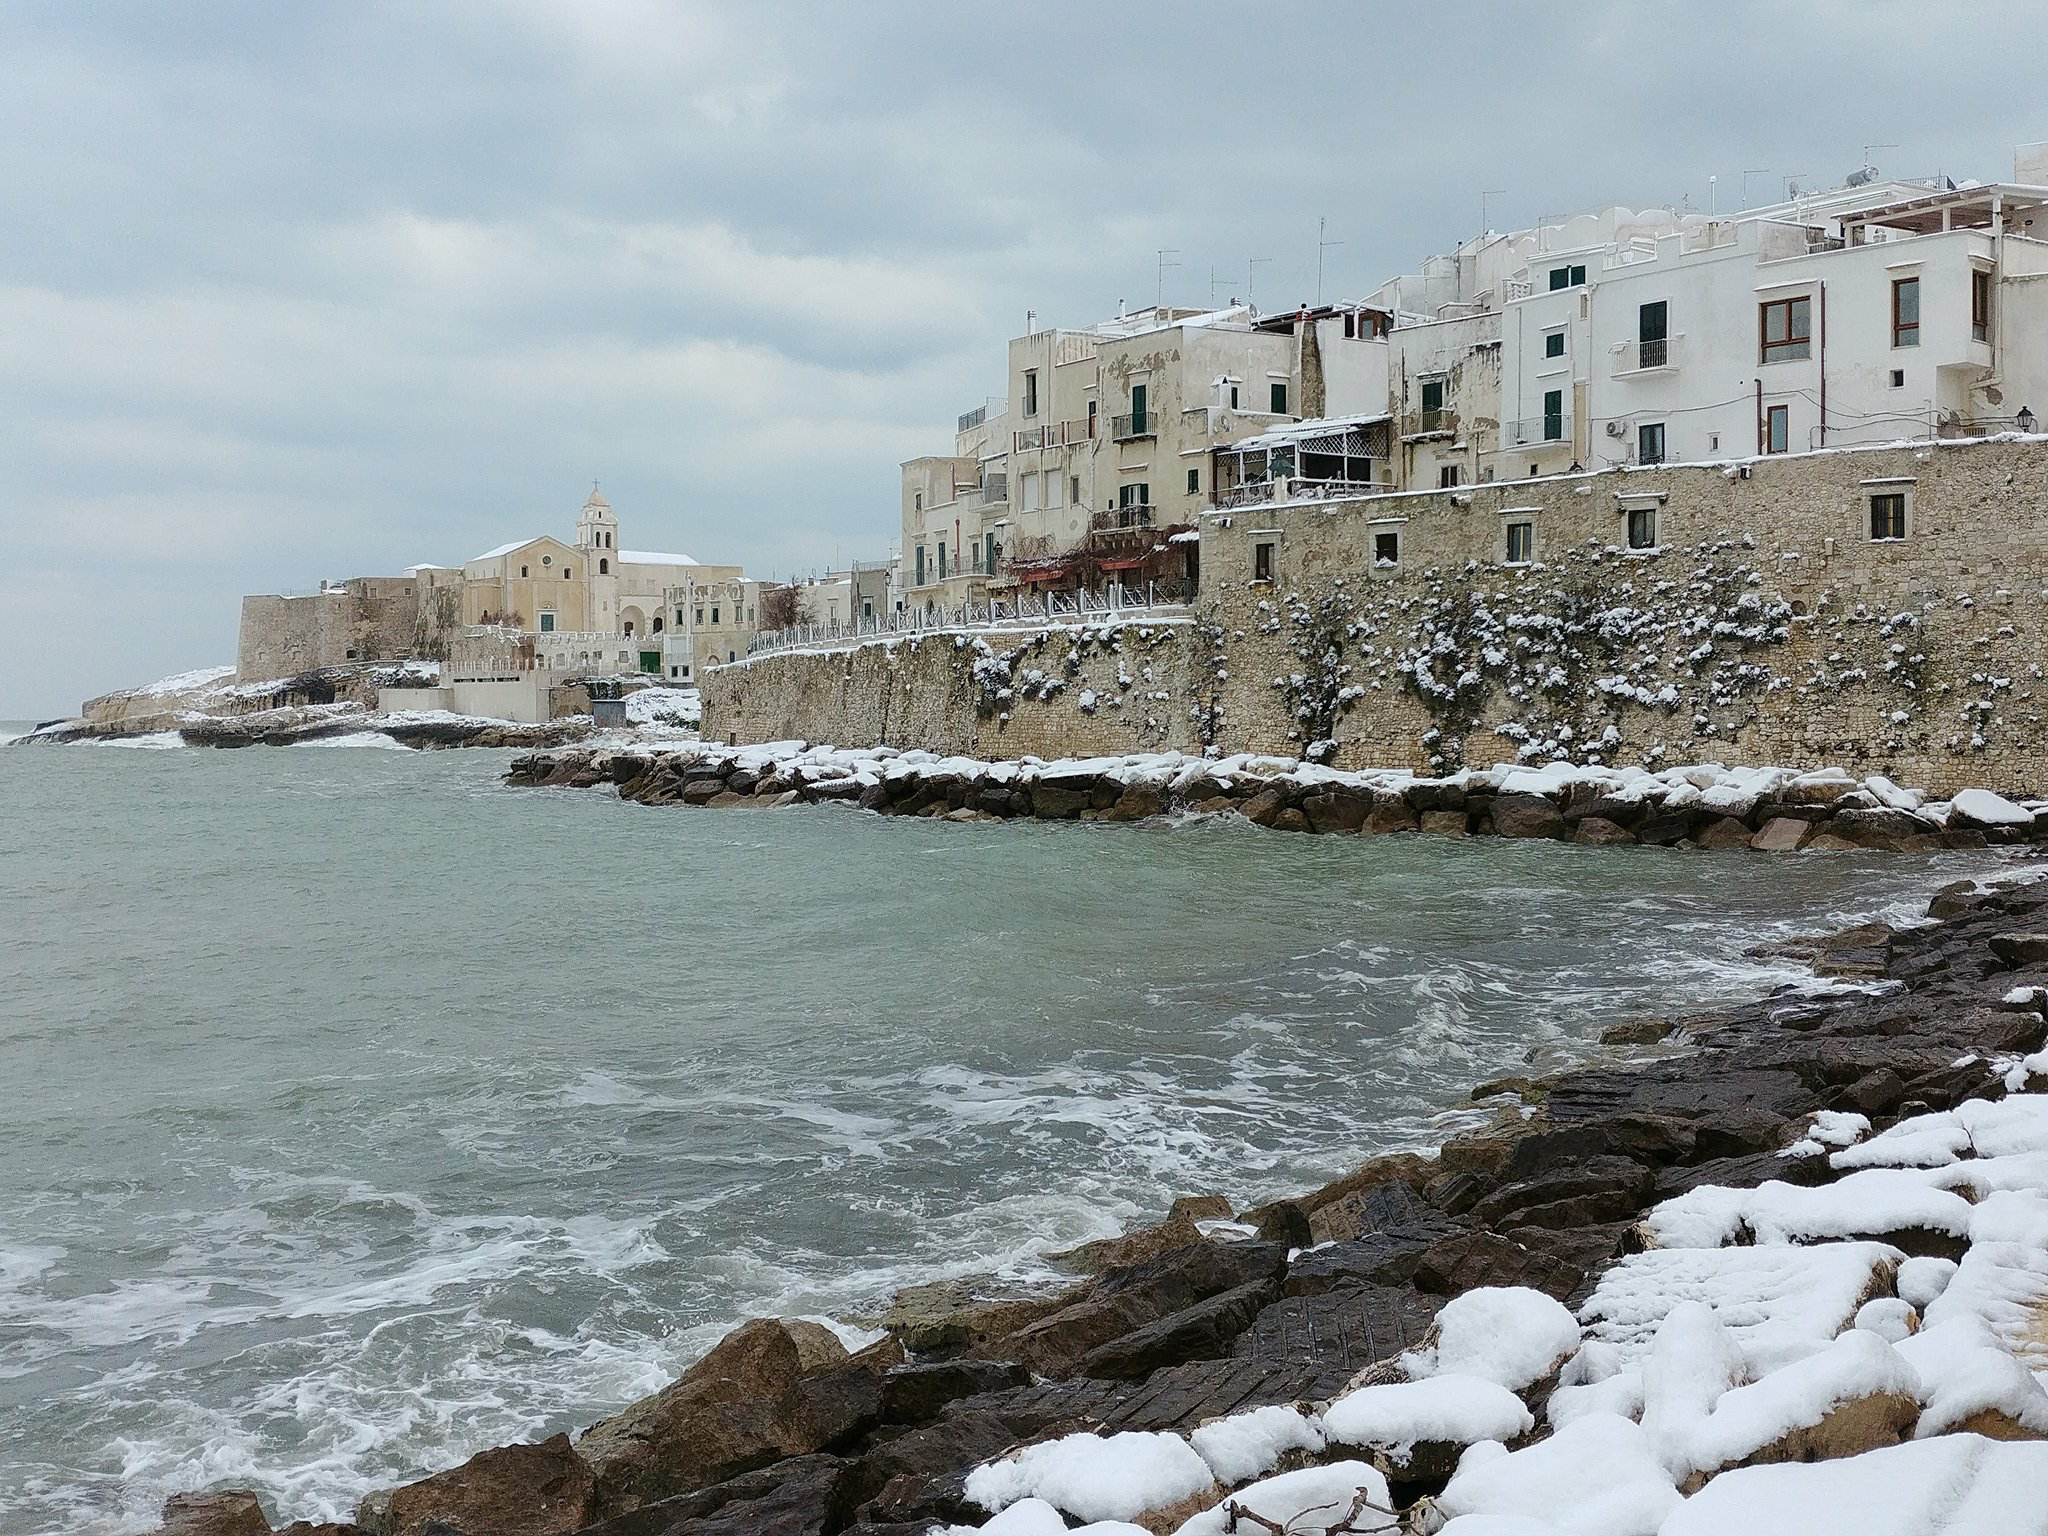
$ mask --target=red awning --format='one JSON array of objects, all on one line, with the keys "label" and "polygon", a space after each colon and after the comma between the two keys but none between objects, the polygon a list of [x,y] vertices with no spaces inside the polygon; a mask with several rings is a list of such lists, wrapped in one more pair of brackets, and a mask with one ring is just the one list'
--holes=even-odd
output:
[{"label": "red awning", "polygon": [[1125,570],[1137,568],[1145,564],[1150,557],[1145,555],[1125,558],[1102,558],[1095,562],[1100,570]]},{"label": "red awning", "polygon": [[1039,584],[1056,582],[1065,579],[1068,573],[1066,568],[1052,570],[1024,572],[1018,573],[1018,580],[1026,584]]}]

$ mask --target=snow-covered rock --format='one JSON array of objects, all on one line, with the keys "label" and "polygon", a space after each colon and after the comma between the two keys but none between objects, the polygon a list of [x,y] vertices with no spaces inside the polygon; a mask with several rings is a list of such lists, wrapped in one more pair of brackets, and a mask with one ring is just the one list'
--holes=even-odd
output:
[{"label": "snow-covered rock", "polygon": [[1569,1310],[1551,1296],[1527,1287],[1480,1287],[1453,1298],[1437,1315],[1435,1345],[1403,1356],[1403,1366],[1416,1378],[1440,1374],[1478,1377],[1518,1393],[1548,1375],[1580,1346],[1580,1329]]},{"label": "snow-covered rock", "polygon": [[1082,1520],[1126,1520],[1189,1498],[1214,1484],[1209,1467],[1184,1439],[1169,1433],[1125,1432],[1107,1436],[1083,1432],[1027,1447],[1013,1457],[976,1468],[965,1481],[966,1497],[995,1513],[1022,1500],[1036,1498]]}]

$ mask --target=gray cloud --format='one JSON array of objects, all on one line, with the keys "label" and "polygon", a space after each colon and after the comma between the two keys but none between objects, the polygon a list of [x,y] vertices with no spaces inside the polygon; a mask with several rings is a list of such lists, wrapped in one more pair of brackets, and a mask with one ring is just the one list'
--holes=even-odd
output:
[{"label": "gray cloud", "polygon": [[1855,165],[1864,140],[1897,142],[1875,158],[1895,174],[2005,175],[2013,141],[2048,137],[2048,120],[2026,118],[2043,7],[1896,4],[1229,7],[710,6],[639,0],[74,6],[30,1],[0,10],[0,180],[12,218],[0,259],[0,591],[0,716],[57,714],[91,692],[232,657],[238,595],[464,556],[526,531],[566,531],[589,477],[602,476],[632,540],[784,575],[892,545],[898,460],[945,445],[952,416],[1000,386],[1000,344],[1026,317],[1078,324],[1153,297],[1158,247],[1178,248],[1169,299],[1243,296],[1247,257],[1264,256],[1255,297],[1276,309],[1313,295],[1317,216],[1331,221],[1327,291],[1358,291],[1477,230],[1483,189],[1500,228],[1571,208],[1683,201],[1771,191],[1788,172],[1828,182]]}]

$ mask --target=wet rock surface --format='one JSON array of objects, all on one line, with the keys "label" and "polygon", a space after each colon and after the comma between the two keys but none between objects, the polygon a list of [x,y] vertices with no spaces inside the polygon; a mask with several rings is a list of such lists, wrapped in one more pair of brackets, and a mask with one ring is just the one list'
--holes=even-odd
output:
[{"label": "wet rock surface", "polygon": [[[589,1536],[702,1536],[731,1532],[885,1536],[937,1522],[986,1518],[964,1495],[968,1472],[1020,1446],[1075,1431],[1180,1430],[1247,1408],[1322,1399],[1427,1340],[1449,1300],[1481,1286],[1524,1286],[1575,1306],[1644,1240],[1638,1224],[1653,1203],[1696,1186],[1815,1185],[1833,1178],[1824,1157],[1789,1154],[1818,1110],[1854,1108],[1879,1131],[1901,1117],[2007,1092],[1989,1064],[2041,1049],[2048,1030],[2040,1002],[2007,1003],[2016,980],[2048,962],[2048,884],[1945,890],[1935,901],[1941,922],[1897,930],[1870,927],[1807,941],[1798,951],[1819,969],[1849,963],[1860,987],[1816,994],[1796,989],[1657,1027],[1683,1041],[1536,1080],[1495,1126],[1451,1139],[1437,1157],[1381,1156],[1318,1189],[1244,1213],[1213,1236],[1194,1228],[1225,1206],[1184,1207],[1142,1244],[1097,1249],[1098,1273],[1024,1294],[960,1282],[906,1294],[883,1319],[890,1338],[855,1356],[814,1326],[758,1319],[737,1330],[674,1384],[571,1440],[502,1449],[367,1501],[358,1522],[368,1532],[582,1532]],[[233,1494],[166,1512],[165,1536],[263,1536],[270,1528]],[[1756,1459],[1805,1457],[1834,1421],[1755,1450]],[[1899,1433],[1897,1404],[1880,1404],[1888,1435]],[[1245,1228],[1294,1234],[1277,1241],[1243,1237]]]}]

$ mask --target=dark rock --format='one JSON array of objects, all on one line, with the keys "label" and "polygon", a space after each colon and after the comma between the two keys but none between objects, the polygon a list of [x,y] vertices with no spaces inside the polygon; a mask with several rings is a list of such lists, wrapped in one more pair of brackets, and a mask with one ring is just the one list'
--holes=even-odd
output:
[{"label": "dark rock", "polygon": [[1570,1074],[1555,1086],[1545,1102],[1545,1118],[1555,1124],[1634,1112],[1696,1119],[1733,1106],[1786,1116],[1802,1115],[1813,1106],[1811,1093],[1793,1072],[1724,1068],[1704,1073],[1697,1064],[1681,1058],[1640,1067],[1591,1068]]},{"label": "dark rock", "polygon": [[1557,1127],[1540,1122],[1538,1128],[1515,1140],[1500,1173],[1504,1182],[1541,1178],[1581,1168],[1596,1159],[1625,1159],[1638,1164],[1659,1164],[1683,1159],[1693,1152],[1697,1133],[1694,1124],[1677,1117],[1636,1113],[1625,1113],[1601,1119],[1588,1119]]},{"label": "dark rock", "polygon": [[[577,1536],[822,1536],[840,1530],[851,1514],[856,1486],[851,1462],[835,1457],[805,1456],[786,1460],[704,1489],[651,1503],[583,1530]],[[477,1536],[494,1536],[487,1529]]]},{"label": "dark rock", "polygon": [[1887,1066],[1866,1074],[1841,1091],[1837,1097],[1837,1107],[1853,1110],[1872,1117],[1888,1114],[1907,1097],[1907,1086],[1897,1072]]},{"label": "dark rock", "polygon": [[1604,1029],[1599,1038],[1601,1045],[1640,1046],[1660,1043],[1671,1033],[1672,1027],[1669,1021],[1660,1019],[1644,1019],[1624,1022]]},{"label": "dark rock", "polygon": [[2048,964],[2048,933],[2026,932],[2004,932],[1992,936],[1989,941],[1990,950],[2008,965],[2013,967]]},{"label": "dark rock", "polygon": [[1633,829],[1653,808],[1653,803],[1646,798],[1617,796],[1610,794],[1604,794],[1595,798],[1582,812],[1582,816],[1596,818],[1624,828]]},{"label": "dark rock", "polygon": [[1131,785],[1105,812],[1103,820],[1124,822],[1142,820],[1161,815],[1165,808],[1164,796],[1159,788],[1145,785]]},{"label": "dark rock", "polygon": [[937,1417],[948,1404],[960,1399],[1027,1383],[1029,1378],[1023,1367],[1011,1361],[965,1359],[954,1361],[903,1364],[890,1370],[881,1379],[881,1417],[885,1423],[921,1423]]},{"label": "dark rock", "polygon": [[1005,1294],[969,1280],[933,1282],[901,1290],[877,1323],[921,1356],[950,1354],[966,1350],[986,1350],[996,1342],[1078,1298],[1084,1288],[1078,1285],[1066,1292]]},{"label": "dark rock", "polygon": [[1839,810],[1829,824],[1831,833],[1863,848],[1887,851],[1910,851],[1917,839],[1925,838],[1938,831],[1933,824],[1907,812],[1889,808]]},{"label": "dark rock", "polygon": [[1625,827],[1601,817],[1587,816],[1577,820],[1574,841],[1586,846],[1613,846],[1637,844],[1638,838]]},{"label": "dark rock", "polygon": [[1274,830],[1297,832],[1308,832],[1311,826],[1301,811],[1295,808],[1287,808],[1281,810],[1264,823]]},{"label": "dark rock", "polygon": [[1417,1346],[1425,1338],[1445,1297],[1425,1294],[1406,1286],[1351,1285],[1315,1294],[1286,1298],[1263,1309],[1232,1345],[1233,1357],[1308,1366],[1345,1380],[1357,1371]]},{"label": "dark rock", "polygon": [[1463,812],[1466,806],[1467,791],[1463,785],[1436,781],[1421,781],[1406,787],[1405,797],[1410,807],[1419,813],[1442,812]]},{"label": "dark rock", "polygon": [[365,1499],[356,1522],[385,1536],[422,1536],[436,1522],[465,1531],[500,1536],[557,1536],[582,1529],[600,1514],[597,1487],[592,1470],[563,1433],[539,1443],[500,1447],[480,1452],[458,1467]]},{"label": "dark rock", "polygon": [[1310,1219],[1300,1205],[1291,1201],[1276,1201],[1261,1209],[1256,1227],[1259,1240],[1283,1244],[1291,1249],[1306,1247],[1316,1241]]},{"label": "dark rock", "polygon": [[684,780],[679,797],[686,805],[704,806],[724,791],[723,781],[715,777],[699,777]]},{"label": "dark rock", "polygon": [[1398,792],[1388,792],[1378,796],[1363,831],[1375,835],[1387,835],[1418,830],[1419,818]]},{"label": "dark rock", "polygon": [[1475,1204],[1471,1215],[1488,1226],[1529,1225],[1548,1226],[1597,1224],[1633,1215],[1645,1205],[1654,1187],[1654,1173],[1641,1163],[1620,1156],[1600,1155],[1560,1161],[1540,1172],[1516,1179],[1511,1158],[1509,1178]]},{"label": "dark rock", "polygon": [[1518,793],[1495,796],[1492,813],[1496,833],[1502,837],[1568,839],[1571,832],[1555,805],[1544,796]]},{"label": "dark rock", "polygon": [[1089,1285],[1079,1300],[1035,1322],[1003,1342],[1003,1350],[1039,1374],[1056,1377],[1074,1374],[1087,1356],[1109,1342],[1227,1290],[1262,1281],[1277,1281],[1286,1266],[1286,1249],[1270,1242],[1201,1243],[1173,1250],[1127,1269],[1110,1271]]},{"label": "dark rock", "polygon": [[1364,823],[1373,808],[1368,798],[1354,791],[1337,789],[1309,796],[1300,807],[1317,833],[1356,833]]},{"label": "dark rock", "polygon": [[1774,1180],[1803,1186],[1825,1182],[1829,1172],[1826,1157],[1789,1158],[1770,1151],[1737,1156],[1716,1158],[1688,1165],[1668,1168],[1659,1172],[1654,1199],[1661,1201],[1703,1186],[1713,1185],[1731,1188],[1750,1188]]},{"label": "dark rock", "polygon": [[1468,835],[1470,828],[1467,815],[1463,810],[1424,811],[1420,816],[1419,830],[1428,835],[1461,837]]},{"label": "dark rock", "polygon": [[1081,1363],[1081,1374],[1099,1378],[1138,1379],[1157,1369],[1196,1359],[1214,1359],[1227,1353],[1230,1344],[1266,1306],[1279,1297],[1279,1280],[1273,1276],[1220,1293],[1137,1329],[1091,1351]]},{"label": "dark rock", "polygon": [[1747,848],[1755,834],[1749,825],[1738,818],[1727,815],[1711,822],[1696,834],[1696,840],[1701,848],[1713,851],[1722,851]]},{"label": "dark rock", "polygon": [[1041,781],[1030,788],[1030,805],[1032,813],[1042,818],[1053,819],[1071,819],[1090,806],[1091,786],[1061,785]]},{"label": "dark rock", "polygon": [[248,1489],[175,1494],[166,1499],[162,1509],[159,1536],[271,1536],[271,1527],[256,1494]]},{"label": "dark rock", "polygon": [[1569,1263],[1492,1232],[1474,1231],[1436,1243],[1419,1257],[1410,1281],[1418,1290],[1446,1297],[1480,1286],[1529,1286],[1561,1299],[1570,1294],[1583,1276]]},{"label": "dark rock", "polygon": [[1668,812],[1660,810],[1642,818],[1634,829],[1638,842],[1663,846],[1673,845],[1689,837],[1697,819],[1694,813],[1684,810]]},{"label": "dark rock", "polygon": [[1320,1209],[1314,1218],[1315,1236],[1322,1245],[1300,1255],[1289,1269],[1286,1287],[1289,1294],[1310,1294],[1347,1284],[1404,1280],[1416,1257],[1433,1242],[1466,1229],[1465,1225],[1422,1199],[1406,1184],[1390,1182],[1345,1198]]}]

